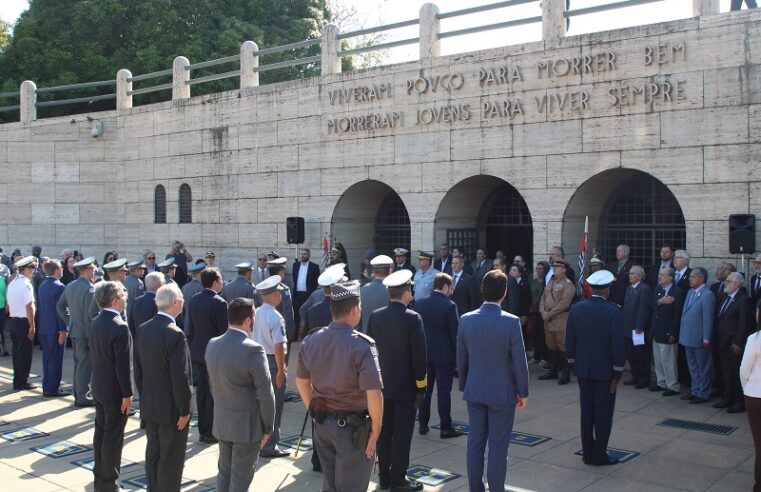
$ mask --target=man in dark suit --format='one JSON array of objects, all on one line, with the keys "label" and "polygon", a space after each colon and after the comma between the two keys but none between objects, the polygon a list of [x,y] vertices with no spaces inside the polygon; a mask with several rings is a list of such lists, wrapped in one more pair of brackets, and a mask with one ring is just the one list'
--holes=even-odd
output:
[{"label": "man in dark suit", "polygon": [[[719,341],[719,310],[717,310],[714,325],[716,328],[713,332],[713,337],[711,341],[713,362],[712,395],[721,395],[725,393],[723,371],[723,365],[721,361],[721,351]],[[725,262],[721,262],[716,267],[715,274],[716,282],[710,285],[710,289],[716,297],[716,304],[717,308],[721,306],[726,297],[725,288],[725,281],[730,272],[735,271],[735,267],[731,263]],[[747,292],[743,287],[742,289],[747,297]]]},{"label": "man in dark suit", "polygon": [[[433,292],[427,297],[417,302],[414,309],[422,316],[427,350],[427,366],[428,384],[423,402],[419,410],[419,433],[427,434],[430,415],[430,408],[434,384],[437,384],[437,404],[440,421],[440,435],[442,439],[458,437],[463,433],[453,429],[451,415],[451,393],[456,356],[458,313],[456,304],[449,299],[452,291],[452,278],[446,274],[438,273],[434,281]],[[458,262],[461,267],[462,260],[458,257]]]},{"label": "man in dark suit", "polygon": [[758,255],[753,262],[756,272],[751,278],[750,283],[750,301],[752,305],[753,309],[755,309],[755,307],[761,300],[761,255]]},{"label": "man in dark suit", "polygon": [[152,272],[146,275],[144,282],[145,286],[145,293],[136,299],[132,308],[128,310],[128,325],[132,334],[135,334],[138,327],[154,317],[158,311],[156,306],[155,299],[156,293],[160,287],[164,285],[164,275],[159,272]]},{"label": "man in dark suit", "polygon": [[518,318],[501,310],[501,303],[505,296],[507,279],[501,271],[489,271],[484,277],[482,285],[483,305],[478,309],[462,316],[458,327],[457,360],[460,388],[467,403],[469,419],[469,430],[467,448],[467,469],[470,492],[483,492],[484,451],[488,439],[489,445],[487,479],[490,492],[505,492],[508,448],[513,427],[515,409],[524,409],[528,402],[528,367]]},{"label": "man in dark suit", "polygon": [[660,260],[651,266],[647,274],[646,281],[654,292],[657,290],[659,283],[659,272],[666,268],[673,268],[673,261],[674,251],[670,244],[664,244],[660,250]]},{"label": "man in dark suit", "polygon": [[442,243],[439,248],[439,258],[434,261],[434,267],[437,271],[451,275],[452,273],[452,257],[450,253],[448,244]]},{"label": "man in dark suit", "polygon": [[124,430],[131,406],[133,393],[131,384],[130,359],[132,340],[127,323],[122,320],[121,313],[125,312],[127,296],[126,289],[118,282],[105,281],[96,294],[96,301],[101,310],[100,314],[93,320],[90,338],[92,365],[92,394],[96,409],[94,439],[94,464],[93,473],[95,478],[94,489],[100,491],[109,491],[120,490],[117,484],[120,470]]},{"label": "man in dark suit", "polygon": [[224,334],[209,341],[205,356],[218,417],[214,419],[213,434],[219,441],[220,454],[218,464],[219,469],[216,490],[220,492],[247,491],[253,478],[261,447],[266,443],[274,428],[275,416],[275,401],[267,361],[263,347],[250,338],[255,318],[254,302],[249,299],[240,298],[232,300],[228,308],[229,327]]},{"label": "man in dark suit", "polygon": [[652,313],[651,333],[653,349],[653,358],[656,375],[656,384],[650,387],[649,391],[662,391],[663,396],[673,396],[679,393],[680,389],[677,373],[677,345],[682,308],[682,300],[683,296],[679,288],[674,285],[674,268],[661,268],[658,273],[658,287],[653,297],[652,304]]},{"label": "man in dark suit", "polygon": [[311,254],[309,248],[301,248],[299,261],[295,261],[292,266],[293,286],[293,304],[294,320],[296,328],[300,326],[300,317],[299,310],[302,304],[308,299],[310,294],[318,288],[318,278],[320,274],[319,266],[310,260]]},{"label": "man in dark suit", "polygon": [[218,295],[224,285],[220,271],[215,266],[204,270],[201,274],[201,282],[204,290],[189,300],[188,307],[188,321],[187,332],[190,348],[193,371],[196,375],[197,381],[196,399],[198,419],[199,442],[213,444],[217,442],[212,433],[212,429],[214,417],[214,403],[209,384],[209,375],[204,356],[208,342],[213,338],[222,335],[228,328],[227,310],[228,306],[224,299]]},{"label": "man in dark suit", "polygon": [[464,265],[462,271],[472,276],[473,272],[472,266],[465,260],[466,256],[463,248],[459,247],[452,247],[452,258],[458,256],[463,259]]},{"label": "man in dark suit", "polygon": [[486,250],[483,248],[478,248],[476,251],[476,258],[471,265],[474,277],[479,293],[479,305],[482,300],[481,295],[481,282],[485,274],[493,268],[493,261],[488,258]]},{"label": "man in dark suit", "polygon": [[[651,348],[650,341],[650,325],[652,310],[652,292],[650,288],[644,281],[644,269],[638,265],[633,265],[629,270],[629,286],[626,290],[623,306],[624,332],[626,339],[626,350],[632,374],[632,378],[624,382],[625,385],[633,385],[638,389],[649,387],[651,378],[650,361]],[[640,342],[635,340],[640,335],[644,337]]]},{"label": "man in dark suit", "polygon": [[[677,250],[674,252],[673,263],[675,272],[674,277],[674,285],[678,288],[681,293],[681,299],[679,299],[683,308],[688,294],[691,288],[689,280],[692,270],[689,266],[690,260],[690,256],[688,252],[684,250]],[[679,343],[677,360],[678,372],[678,376],[680,383],[690,386],[691,382],[691,378],[687,363],[686,351],[684,346]]]},{"label": "man in dark suit", "polygon": [[610,300],[619,306],[623,306],[626,292],[630,284],[629,277],[629,270],[635,263],[629,258],[630,248],[627,244],[619,244],[616,249],[616,260],[606,265],[606,269],[614,275],[615,279],[610,288]]},{"label": "man in dark suit", "polygon": [[475,278],[464,271],[464,261],[462,257],[458,256],[453,256],[452,263],[453,272],[452,277],[453,283],[451,299],[457,306],[457,314],[460,316],[475,309],[479,306],[479,288],[476,284]]},{"label": "man in dark suit", "polygon": [[383,382],[383,420],[378,445],[379,480],[382,488],[390,486],[393,490],[406,491],[423,490],[423,484],[406,479],[411,441],[414,428],[415,414],[425,396],[427,381],[426,341],[421,315],[406,308],[412,300],[411,285],[412,272],[404,269],[393,273],[383,280],[389,291],[390,301],[387,307],[378,309],[371,314],[368,324],[368,334],[376,343]]},{"label": "man in dark suit", "polygon": [[509,313],[517,316],[520,308],[520,289],[515,278],[509,276],[509,271],[504,257],[496,257],[493,262],[494,269],[502,271],[507,277],[507,295],[502,304],[503,309]]},{"label": "man in dark suit", "polygon": [[727,408],[728,413],[739,413],[745,410],[744,398],[739,377],[739,368],[745,341],[751,330],[751,310],[749,299],[742,286],[744,280],[741,274],[736,272],[730,272],[724,282],[725,286],[725,294],[723,302],[719,306],[717,317],[719,355],[722,368],[723,388],[723,399],[714,405],[715,408]]},{"label": "man in dark suit", "polygon": [[60,390],[65,342],[68,335],[68,331],[65,323],[57,313],[56,306],[66,287],[59,281],[62,274],[61,263],[57,260],[48,260],[42,267],[48,277],[40,286],[38,293],[39,317],[40,322],[38,331],[40,343],[43,353],[43,395],[47,397],[67,396],[72,393]]},{"label": "man in dark suit", "polygon": [[159,289],[156,294],[157,316],[138,327],[134,353],[134,376],[138,391],[141,396],[140,414],[145,426],[147,440],[146,451],[146,471],[148,490],[180,492],[191,409],[191,367],[189,350],[184,332],[175,324],[175,318],[181,314],[183,309],[183,296],[177,284],[170,284]]},{"label": "man in dark suit", "polygon": [[607,446],[611,430],[614,411],[616,390],[624,368],[625,356],[622,313],[621,309],[607,301],[609,285],[615,280],[613,274],[605,269],[591,274],[588,280],[593,293],[590,298],[571,307],[567,324],[566,345],[568,363],[572,365],[579,383],[581,415],[582,460],[585,464],[598,466],[615,464],[619,460],[607,455]]}]

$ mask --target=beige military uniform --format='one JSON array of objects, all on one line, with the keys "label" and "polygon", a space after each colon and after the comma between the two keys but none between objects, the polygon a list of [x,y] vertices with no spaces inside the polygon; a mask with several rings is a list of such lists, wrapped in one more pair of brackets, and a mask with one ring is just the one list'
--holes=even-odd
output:
[{"label": "beige military uniform", "polygon": [[576,290],[574,284],[567,277],[558,282],[553,276],[545,288],[540,301],[540,312],[544,322],[546,343],[549,350],[565,351],[565,345],[566,325],[569,314],[570,306],[573,301]]}]

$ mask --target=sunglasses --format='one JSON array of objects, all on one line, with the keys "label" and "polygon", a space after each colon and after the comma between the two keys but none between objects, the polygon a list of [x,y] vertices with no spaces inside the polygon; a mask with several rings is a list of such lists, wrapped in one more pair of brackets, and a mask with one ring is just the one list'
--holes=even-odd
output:
[{"label": "sunglasses", "polygon": [[146,259],[151,260],[152,260],[152,261],[156,259],[155,257],[149,257]]}]

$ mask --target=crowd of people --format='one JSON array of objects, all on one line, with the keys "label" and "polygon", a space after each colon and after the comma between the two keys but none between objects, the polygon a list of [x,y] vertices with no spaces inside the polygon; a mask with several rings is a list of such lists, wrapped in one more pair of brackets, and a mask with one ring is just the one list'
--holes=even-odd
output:
[{"label": "crowd of people", "polygon": [[[630,259],[628,245],[618,245],[615,261],[606,264],[594,255],[580,283],[559,246],[531,269],[522,256],[488,258],[486,249],[477,249],[473,262],[466,262],[461,248],[441,244],[437,255],[420,250],[414,267],[405,248],[369,258],[357,281],[351,281],[343,248],[335,246],[323,271],[304,247],[286,275],[287,260],[274,251],[235,265],[237,277],[225,284],[213,251],[195,261],[182,242],[175,241],[165,260],[159,263],[151,250],[131,263],[111,250],[101,262],[66,249],[58,260],[45,257],[37,245],[30,256],[0,256],[0,343],[11,339],[15,390],[35,389],[29,378],[35,339],[41,344],[43,364],[42,392],[45,397],[69,397],[60,387],[66,345],[73,351],[73,396],[75,408],[95,407],[95,490],[118,490],[123,432],[135,398],[140,398],[140,418],[147,437],[146,464],[149,490],[179,491],[191,412],[198,416],[198,442],[220,446],[217,490],[248,490],[259,458],[276,459],[290,454],[278,445],[291,343],[300,342],[296,385],[314,425],[313,469],[323,473],[325,490],[366,490],[377,446],[380,488],[420,491],[424,486],[406,477],[412,435],[430,433],[432,391],[436,388],[440,439],[462,437],[451,421],[451,392],[456,376],[469,410],[467,461],[470,490],[482,490],[486,447],[489,442],[487,478],[490,490],[504,490],[508,446],[515,411],[528,405],[528,354],[546,370],[537,379],[567,385],[575,371],[581,391],[583,462],[591,466],[616,464],[605,451],[611,428],[616,386],[628,359],[631,377],[622,383],[700,404],[720,395],[714,406],[732,413],[747,411],[757,446],[761,447],[761,389],[756,389],[761,363],[761,340],[754,334],[761,295],[761,255],[754,262],[757,273],[747,282],[731,263],[720,263],[711,286],[705,268],[690,266],[689,252],[663,245],[658,263],[646,269]],[[191,404],[195,385],[195,412]]]}]

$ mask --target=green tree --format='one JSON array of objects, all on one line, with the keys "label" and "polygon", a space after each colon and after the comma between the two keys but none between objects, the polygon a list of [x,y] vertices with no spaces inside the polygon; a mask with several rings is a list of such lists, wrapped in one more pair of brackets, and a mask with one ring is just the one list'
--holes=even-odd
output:
[{"label": "green tree", "polygon": [[[171,68],[173,59],[179,55],[186,56],[193,63],[238,54],[240,43],[251,39],[263,48],[319,37],[322,25],[331,19],[326,0],[31,0],[29,8],[19,17],[8,45],[0,54],[0,91],[16,91],[23,80],[32,80],[40,87],[114,79],[119,68],[128,68],[135,75]],[[263,72],[260,79],[263,84],[319,74],[319,62],[295,67]],[[261,57],[260,65],[320,54],[319,44],[311,47]],[[238,85],[238,78],[193,85],[193,95],[232,89]],[[38,100],[69,98],[114,92],[113,86],[54,94],[40,94]],[[82,112],[83,105],[41,109],[42,116],[47,115]],[[237,69],[237,61],[229,64],[192,72],[195,77]],[[168,99],[167,92],[135,96],[137,104]],[[136,82],[135,89],[170,82],[170,75],[160,79]],[[102,101],[92,104],[88,109],[108,109],[114,106],[114,101]]]},{"label": "green tree", "polygon": [[11,28],[10,24],[2,19],[0,19],[0,51],[10,42],[10,28]]}]

